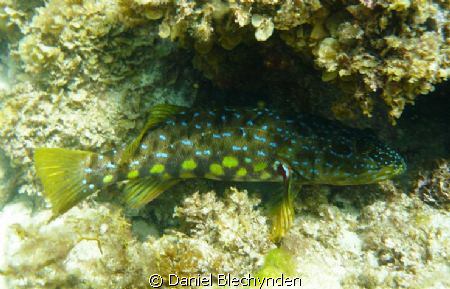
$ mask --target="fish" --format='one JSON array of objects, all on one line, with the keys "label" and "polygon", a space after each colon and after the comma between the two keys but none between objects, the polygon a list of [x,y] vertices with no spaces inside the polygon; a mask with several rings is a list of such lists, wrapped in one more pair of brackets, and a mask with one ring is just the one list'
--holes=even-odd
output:
[{"label": "fish", "polygon": [[375,135],[315,116],[304,114],[287,115],[267,108],[223,108],[198,110],[163,103],[152,108],[147,123],[135,140],[123,149],[118,148],[104,153],[60,148],[37,148],[34,153],[35,167],[44,189],[44,195],[51,203],[54,217],[59,216],[93,193],[115,183],[126,183],[121,199],[130,208],[139,208],[147,204],[181,180],[200,178],[222,181],[265,182],[279,182],[283,189],[280,200],[271,211],[272,226],[271,235],[272,240],[280,240],[289,230],[294,218],[293,202],[297,193],[297,185],[319,184],[340,185],[354,185],[375,183],[403,173],[407,167],[404,159],[395,151],[377,139]]}]

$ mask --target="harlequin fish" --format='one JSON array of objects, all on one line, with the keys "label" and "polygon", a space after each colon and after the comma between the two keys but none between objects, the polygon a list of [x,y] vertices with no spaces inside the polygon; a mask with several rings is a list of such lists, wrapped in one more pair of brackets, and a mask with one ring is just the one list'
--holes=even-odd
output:
[{"label": "harlequin fish", "polygon": [[352,129],[330,121],[307,115],[299,115],[289,118],[268,109],[227,109],[193,111],[173,105],[159,105],[154,107],[146,126],[136,140],[125,149],[103,153],[55,148],[40,148],[35,151],[36,169],[44,187],[45,195],[51,202],[55,216],[60,215],[97,190],[114,183],[126,181],[123,199],[129,207],[141,207],[181,180],[192,178],[254,182],[281,182],[286,188],[282,199],[273,212],[272,238],[278,240],[286,233],[293,219],[293,199],[295,195],[292,184],[320,184],[347,185],[372,183],[398,175],[405,170],[405,162],[397,153],[371,135],[356,129]]}]

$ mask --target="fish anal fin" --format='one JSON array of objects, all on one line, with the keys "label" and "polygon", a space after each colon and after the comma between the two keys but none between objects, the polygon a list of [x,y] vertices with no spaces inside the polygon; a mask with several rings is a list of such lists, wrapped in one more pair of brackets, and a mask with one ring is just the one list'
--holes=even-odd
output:
[{"label": "fish anal fin", "polygon": [[150,202],[157,197],[162,193],[180,181],[179,179],[175,179],[163,180],[159,178],[151,177],[146,178],[138,179],[130,181],[125,187],[125,193],[123,199],[128,207],[134,208],[138,208],[143,206]]},{"label": "fish anal fin", "polygon": [[185,107],[168,104],[159,104],[152,107],[150,111],[150,116],[146,124],[142,130],[137,138],[130,144],[128,146],[125,150],[121,158],[120,164],[122,165],[125,164],[131,160],[138,148],[143,138],[149,130],[155,127],[160,124],[169,117],[187,108]]}]

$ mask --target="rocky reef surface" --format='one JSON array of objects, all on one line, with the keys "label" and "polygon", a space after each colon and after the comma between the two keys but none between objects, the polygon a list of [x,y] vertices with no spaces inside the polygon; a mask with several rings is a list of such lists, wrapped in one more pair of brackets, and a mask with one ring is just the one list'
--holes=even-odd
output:
[{"label": "rocky reef surface", "polygon": [[[188,276],[227,273],[237,276],[265,273],[264,257],[278,246],[291,256],[295,264],[292,275],[301,277],[304,288],[450,288],[449,256],[450,248],[450,177],[449,84],[441,82],[449,78],[449,1],[382,0],[366,1],[273,0],[209,1],[122,0],[0,0],[0,243],[0,288],[147,288],[150,274]],[[33,149],[43,146],[106,151],[113,146],[129,143],[144,125],[149,107],[162,102],[191,106],[234,104],[269,105],[314,113],[358,127],[369,127],[407,158],[409,169],[405,176],[376,185],[348,187],[304,186],[297,199],[295,225],[279,245],[268,239],[267,191],[257,186],[235,189],[204,181],[181,183],[141,211],[126,210],[109,200],[110,191],[93,196],[61,217],[49,223],[50,213],[32,164]]]}]

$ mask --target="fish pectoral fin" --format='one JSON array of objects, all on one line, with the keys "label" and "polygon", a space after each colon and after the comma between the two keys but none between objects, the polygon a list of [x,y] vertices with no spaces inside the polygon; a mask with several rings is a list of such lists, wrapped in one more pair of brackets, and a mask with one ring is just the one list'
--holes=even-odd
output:
[{"label": "fish pectoral fin", "polygon": [[139,146],[142,140],[142,139],[149,130],[155,127],[161,123],[169,117],[177,113],[186,108],[186,107],[168,104],[159,104],[152,107],[150,111],[151,114],[145,126],[142,130],[137,138],[130,144],[128,146],[125,150],[121,158],[120,163],[121,165],[125,164],[131,160]]},{"label": "fish pectoral fin", "polygon": [[283,190],[285,191],[281,200],[280,199],[271,210],[272,227],[270,237],[274,242],[278,242],[285,236],[292,225],[294,218],[294,200],[297,194],[297,192],[294,188],[292,181],[289,181],[287,189]]},{"label": "fish pectoral fin", "polygon": [[84,169],[88,167],[92,157],[96,154],[88,151],[63,149],[61,148],[37,148],[34,153],[36,171],[41,181],[44,188],[44,194],[50,201],[52,205],[53,219],[64,213],[77,204],[95,191],[87,189],[87,184],[83,183]]},{"label": "fish pectoral fin", "polygon": [[145,178],[133,180],[127,183],[125,187],[125,193],[123,199],[125,201],[126,205],[132,208],[138,208],[143,206],[150,202],[157,197],[163,192],[171,187],[181,180],[178,179],[162,180],[163,179],[152,177]]}]

